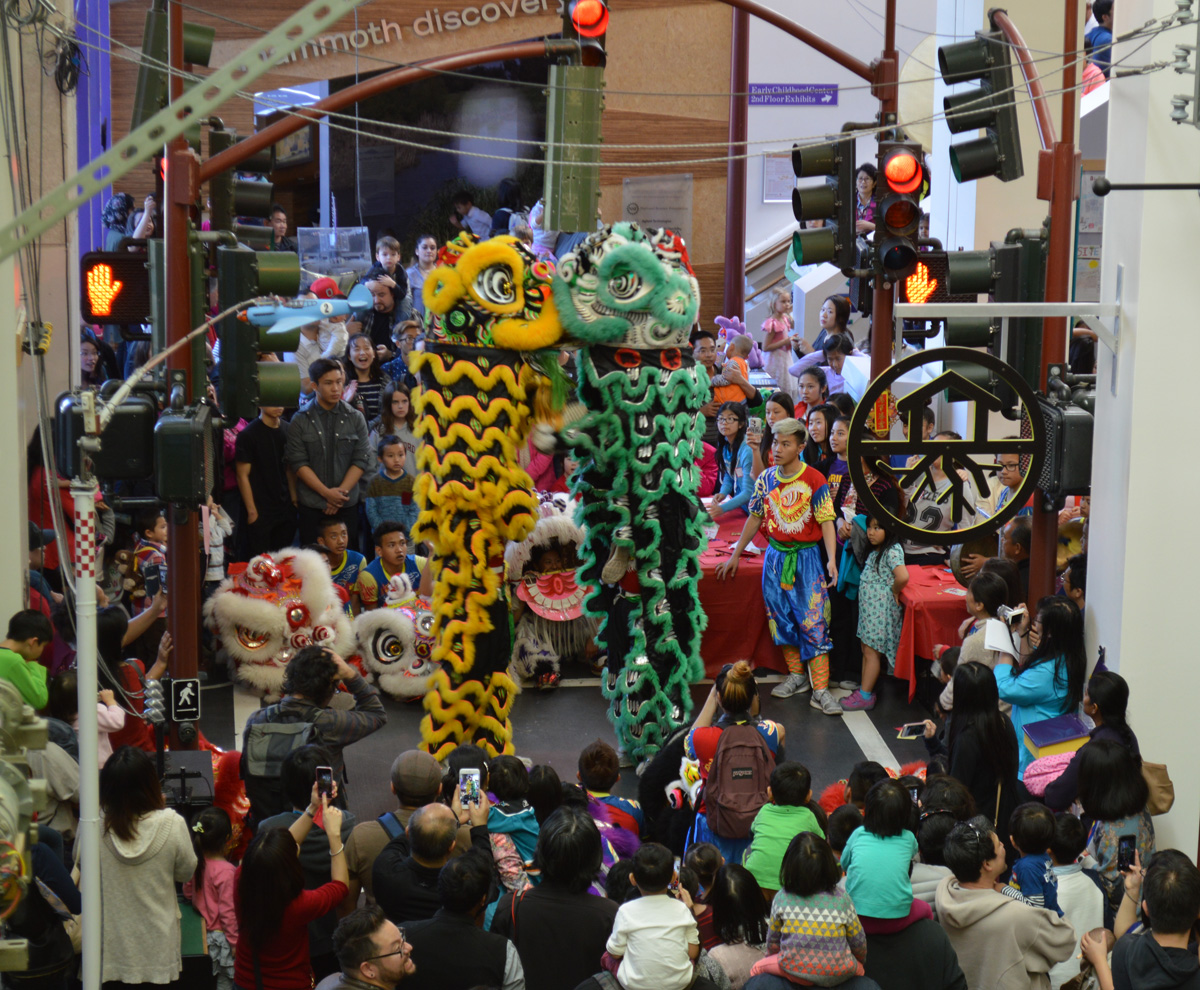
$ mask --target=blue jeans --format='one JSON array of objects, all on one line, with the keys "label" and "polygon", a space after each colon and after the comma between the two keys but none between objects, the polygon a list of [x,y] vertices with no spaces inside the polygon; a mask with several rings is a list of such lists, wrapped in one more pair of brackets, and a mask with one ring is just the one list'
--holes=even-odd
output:
[{"label": "blue jeans", "polygon": [[[750,978],[744,985],[744,990],[796,990],[800,985],[792,982],[782,977],[771,974],[760,974]],[[842,983],[836,985],[841,990],[881,990],[880,986],[875,981],[864,976],[855,976]]]}]

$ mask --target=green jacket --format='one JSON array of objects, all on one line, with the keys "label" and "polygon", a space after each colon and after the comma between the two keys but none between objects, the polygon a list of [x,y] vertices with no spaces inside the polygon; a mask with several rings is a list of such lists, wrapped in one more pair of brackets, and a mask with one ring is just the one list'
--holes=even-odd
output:
[{"label": "green jacket", "polygon": [[804,831],[812,832],[824,838],[824,834],[815,816],[807,807],[766,804],[758,812],[751,827],[752,840],[743,857],[743,865],[751,872],[762,887],[771,890],[781,889],[780,872],[783,858],[789,844],[796,835]]}]

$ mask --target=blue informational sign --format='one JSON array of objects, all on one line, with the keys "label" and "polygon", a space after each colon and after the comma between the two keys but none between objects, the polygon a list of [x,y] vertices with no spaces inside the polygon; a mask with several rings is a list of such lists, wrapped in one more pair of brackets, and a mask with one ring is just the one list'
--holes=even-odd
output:
[{"label": "blue informational sign", "polygon": [[834,84],[751,83],[749,87],[749,106],[838,106],[838,86]]}]

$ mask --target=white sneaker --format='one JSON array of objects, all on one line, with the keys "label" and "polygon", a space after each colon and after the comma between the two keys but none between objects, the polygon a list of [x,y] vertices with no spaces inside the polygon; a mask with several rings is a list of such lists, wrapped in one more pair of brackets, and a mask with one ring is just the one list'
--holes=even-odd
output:
[{"label": "white sneaker", "polygon": [[828,689],[822,689],[813,692],[810,701],[810,707],[821,711],[827,715],[836,716],[844,714],[843,709]]},{"label": "white sneaker", "polygon": [[811,687],[806,673],[792,673],[771,691],[772,698],[786,698],[809,691]]}]

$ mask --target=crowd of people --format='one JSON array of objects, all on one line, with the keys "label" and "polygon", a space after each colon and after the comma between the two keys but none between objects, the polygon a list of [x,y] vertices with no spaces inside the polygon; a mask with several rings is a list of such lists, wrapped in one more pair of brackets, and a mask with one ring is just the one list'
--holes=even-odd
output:
[{"label": "crowd of people", "polygon": [[[829,716],[872,709],[898,650],[906,589],[917,568],[952,564],[966,588],[961,626],[932,662],[944,688],[924,729],[929,761],[900,775],[871,760],[845,765],[845,779],[815,781],[782,724],[761,717],[758,685],[749,662],[730,656],[694,721],[639,769],[638,800],[619,795],[621,757],[599,739],[578,754],[576,779],[462,744],[441,763],[415,749],[397,755],[388,781],[355,780],[355,791],[391,791],[397,807],[373,821],[350,813],[343,750],[386,725],[378,691],[341,657],[318,645],[301,649],[287,662],[282,699],[247,720],[239,768],[251,809],[245,817],[217,804],[185,819],[168,807],[152,757],[156,741],[142,716],[146,684],[165,673],[172,645],[165,632],[168,524],[157,506],[122,519],[100,499],[96,511],[106,558],[98,620],[104,979],[107,989],[175,983],[182,969],[177,888],[203,918],[213,975],[220,990],[392,987],[671,990],[804,985],[889,988],[1200,987],[1200,872],[1182,852],[1156,849],[1152,812],[1160,809],[1127,715],[1127,684],[1101,664],[1089,676],[1081,618],[1086,605],[1088,500],[1063,508],[1059,593],[1029,601],[1030,509],[1025,505],[989,547],[954,550],[899,538],[897,520],[948,533],[1009,505],[1023,478],[1020,458],[1001,454],[990,489],[979,491],[964,464],[947,458],[912,478],[913,460],[861,462],[871,504],[854,487],[847,460],[854,404],[842,371],[858,355],[845,296],[825,299],[814,344],[796,334],[787,293],[776,295],[762,340],[777,388],[762,393],[750,380],[751,338],[695,328],[694,357],[711,379],[700,468],[705,511],[742,531],[714,579],[733,579],[753,539],[766,535],[761,598],[788,674],[770,693],[781,700],[809,693],[811,707]],[[384,235],[364,276],[372,308],[307,327],[295,354],[302,390],[296,409],[270,407],[225,429],[225,473],[208,506],[207,591],[223,579],[227,562],[296,544],[320,550],[349,613],[377,607],[392,575],[427,578],[428,556],[411,538],[421,466],[408,355],[425,345],[421,288],[437,263],[437,239],[422,234],[406,267],[400,242]],[[71,600],[57,561],[75,552],[66,479],[48,477],[39,436],[29,446],[30,608],[13,616],[0,649],[0,676],[49,719],[51,741],[40,760],[54,804],[41,819],[32,861],[39,885],[9,927],[44,936],[28,975],[4,978],[40,990],[67,986],[75,961],[67,919],[81,910],[72,857],[79,772]],[[456,225],[482,237],[511,231],[545,254],[554,238],[510,191],[490,217],[465,194],[455,202]],[[1024,735],[1028,725],[1073,714],[1091,721],[1079,751],[1056,761],[1034,760]],[[86,386],[135,368],[145,352],[113,353],[102,329],[85,329],[80,344]],[[572,463],[528,449],[522,459],[539,491],[566,491]],[[155,213],[114,197],[109,230],[144,238]],[[858,233],[874,230],[874,168],[858,170]],[[342,283],[320,277],[305,292],[316,299],[344,298]],[[287,213],[272,211],[273,246],[289,250]],[[957,438],[924,409],[921,436]],[[951,484],[965,490],[964,518],[944,496]],[[67,519],[61,547],[51,524],[58,501]]]},{"label": "crowd of people", "polygon": [[[107,990],[172,984],[182,973],[180,894],[203,919],[212,976],[221,990],[394,987],[671,990],[781,990],[798,985],[894,990],[948,988],[1191,988],[1199,984],[1200,871],[1183,852],[1155,848],[1154,798],[1126,712],[1130,692],[1119,674],[1097,670],[1084,685],[1052,612],[1042,611],[1033,623],[1060,653],[1042,662],[1095,725],[1085,744],[1050,771],[1021,770],[1012,715],[1030,700],[1007,689],[985,662],[960,659],[952,666],[953,704],[944,724],[926,722],[927,763],[896,772],[868,759],[846,765],[844,779],[816,781],[803,762],[804,744],[764,717],[754,672],[744,659],[723,668],[694,723],[667,742],[637,781],[638,798],[624,797],[617,751],[598,739],[578,753],[574,781],[554,769],[460,744],[441,763],[418,749],[398,753],[387,780],[355,780],[361,792],[390,792],[393,809],[361,822],[347,810],[343,750],[386,721],[375,690],[330,650],[308,646],[288,662],[284,700],[250,720],[243,741],[243,773],[262,725],[306,725],[264,787],[251,789],[248,818],[218,803],[184,817],[168,805],[151,752],[112,738],[100,770],[103,981]],[[82,908],[72,864],[73,822],[40,823],[31,859],[36,880],[7,922],[11,933],[31,938],[30,972],[4,975],[11,985],[56,989],[71,984],[78,949],[68,934]],[[0,650],[0,675],[49,716],[53,754],[79,742],[69,693],[37,663],[53,632],[40,612],[14,615]],[[351,690],[353,708],[329,704],[339,680]],[[64,775],[48,772],[53,797]]]}]

